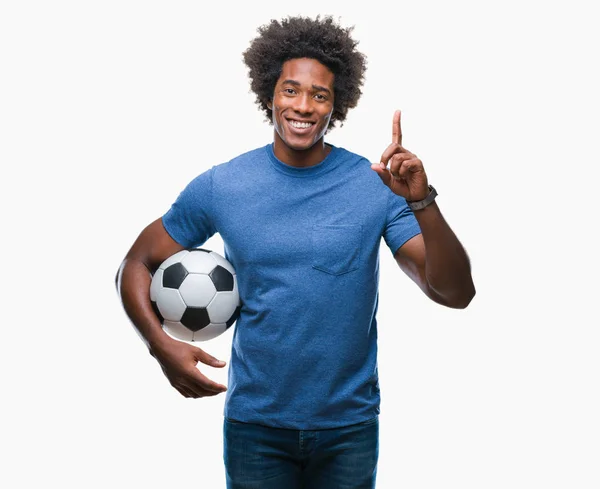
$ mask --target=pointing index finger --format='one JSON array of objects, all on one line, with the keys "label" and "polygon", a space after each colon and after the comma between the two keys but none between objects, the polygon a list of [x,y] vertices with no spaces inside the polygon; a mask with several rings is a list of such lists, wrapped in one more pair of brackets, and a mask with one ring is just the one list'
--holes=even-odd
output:
[{"label": "pointing index finger", "polygon": [[398,143],[401,147],[402,143],[401,118],[401,110],[396,110],[394,114],[393,120],[392,133],[392,143]]}]

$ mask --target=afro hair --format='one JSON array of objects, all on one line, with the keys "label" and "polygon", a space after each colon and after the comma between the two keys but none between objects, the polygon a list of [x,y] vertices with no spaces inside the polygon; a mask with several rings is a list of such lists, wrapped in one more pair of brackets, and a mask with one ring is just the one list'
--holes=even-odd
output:
[{"label": "afro hair", "polygon": [[339,121],[341,127],[346,118],[348,110],[356,106],[360,97],[366,69],[366,56],[356,50],[357,42],[351,38],[352,27],[344,28],[335,23],[331,16],[311,18],[299,16],[290,16],[280,21],[274,20],[258,28],[259,36],[252,40],[249,47],[243,54],[244,63],[248,66],[252,92],[256,95],[256,102],[261,110],[265,112],[267,120],[272,124],[272,111],[266,104],[272,99],[276,83],[280,76],[284,62],[291,59],[304,58],[315,59],[330,69],[334,75],[334,106],[328,129],[335,127],[335,122]]}]

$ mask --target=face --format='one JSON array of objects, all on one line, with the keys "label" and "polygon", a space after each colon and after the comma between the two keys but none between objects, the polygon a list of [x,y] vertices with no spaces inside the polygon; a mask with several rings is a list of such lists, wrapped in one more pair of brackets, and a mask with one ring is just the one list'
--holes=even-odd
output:
[{"label": "face", "polygon": [[330,121],[333,110],[334,94],[334,74],[325,66],[316,60],[307,58],[287,60],[283,65],[281,75],[276,84],[272,101],[268,102],[267,106],[273,111],[273,123],[276,135],[285,145],[295,150],[305,150],[311,148],[324,136]]}]

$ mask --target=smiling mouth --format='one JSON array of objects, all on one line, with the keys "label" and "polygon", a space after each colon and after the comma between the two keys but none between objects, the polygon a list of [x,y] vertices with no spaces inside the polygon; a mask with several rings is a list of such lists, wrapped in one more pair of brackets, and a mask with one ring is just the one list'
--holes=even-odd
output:
[{"label": "smiling mouth", "polygon": [[294,132],[298,132],[302,133],[307,132],[316,124],[312,122],[301,122],[289,119],[287,119],[287,123],[294,129]]}]

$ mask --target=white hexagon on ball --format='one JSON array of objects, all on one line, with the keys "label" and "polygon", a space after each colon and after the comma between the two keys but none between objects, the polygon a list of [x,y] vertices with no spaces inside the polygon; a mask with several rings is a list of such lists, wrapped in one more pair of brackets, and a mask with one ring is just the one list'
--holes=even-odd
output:
[{"label": "white hexagon on ball", "polygon": [[156,302],[158,309],[165,320],[172,321],[179,321],[183,315],[187,307],[177,289],[163,288],[159,292]]},{"label": "white hexagon on ball", "polygon": [[182,250],[167,258],[159,267],[159,269],[163,269],[163,270],[169,267],[169,266],[173,264],[181,261],[183,257],[185,257],[190,252],[187,250]]},{"label": "white hexagon on ball", "polygon": [[207,274],[215,268],[217,264],[216,260],[211,255],[211,253],[199,250],[197,251],[188,253],[181,261],[182,264],[189,273],[203,273]]},{"label": "white hexagon on ball", "polygon": [[214,298],[207,308],[208,313],[212,323],[226,323],[230,318],[238,305],[238,298],[237,294],[225,291],[226,292],[217,292]]},{"label": "white hexagon on ball", "polygon": [[193,273],[187,275],[180,286],[179,291],[186,305],[192,307],[207,307],[217,292],[215,287],[210,277],[207,275]]},{"label": "white hexagon on ball", "polygon": [[194,333],[193,337],[193,341],[207,341],[216,337],[224,333],[228,329],[226,324],[212,324]]},{"label": "white hexagon on ball", "polygon": [[162,288],[162,282],[164,269],[158,269],[154,275],[151,282],[150,293],[150,297],[151,301],[157,302],[156,301]]},{"label": "white hexagon on ball", "polygon": [[190,330],[184,326],[179,322],[169,321],[165,320],[163,324],[165,331],[175,339],[180,339],[186,341],[194,341],[194,332]]},{"label": "white hexagon on ball", "polygon": [[217,253],[213,251],[212,250],[211,255],[217,263],[217,264],[221,266],[227,270],[233,275],[235,275],[235,271],[233,267],[229,261],[228,261],[223,257]]}]

